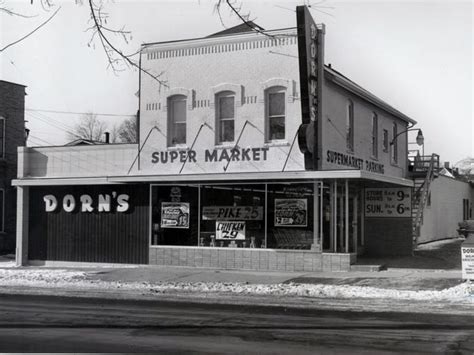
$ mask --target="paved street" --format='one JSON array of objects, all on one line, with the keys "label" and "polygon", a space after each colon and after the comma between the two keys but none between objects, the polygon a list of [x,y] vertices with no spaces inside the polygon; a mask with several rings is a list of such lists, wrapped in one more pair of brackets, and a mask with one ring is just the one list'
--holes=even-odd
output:
[{"label": "paved street", "polygon": [[195,352],[218,353],[279,353],[298,354],[333,351],[349,353],[395,353],[410,351],[419,353],[448,352],[472,353],[474,349],[474,317],[430,314],[345,312],[297,309],[278,307],[238,306],[182,303],[155,301],[135,301],[39,296],[2,295],[0,299],[0,352],[144,352],[191,353]]}]

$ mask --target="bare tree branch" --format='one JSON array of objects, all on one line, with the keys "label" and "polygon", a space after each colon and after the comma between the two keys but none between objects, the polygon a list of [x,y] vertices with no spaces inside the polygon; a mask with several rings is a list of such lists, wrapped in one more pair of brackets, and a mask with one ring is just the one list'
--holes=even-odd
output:
[{"label": "bare tree branch", "polygon": [[119,36],[128,44],[127,34],[131,38],[131,31],[125,31],[123,27],[117,30],[107,27],[107,22],[108,14],[103,12],[102,3],[96,5],[93,0],[88,0],[91,18],[93,26],[87,30],[92,31],[91,39],[88,43],[89,47],[97,35],[108,60],[108,67],[112,69],[115,73],[125,70],[120,66],[124,64],[128,67],[133,67],[146,74],[159,83],[159,84],[168,87],[167,83],[158,77],[162,74],[155,75],[148,70],[141,67],[132,57],[140,52],[139,51],[129,55],[125,54],[111,42],[104,32]]},{"label": "bare tree branch", "polygon": [[0,12],[4,12],[6,14],[11,16],[15,16],[25,18],[33,18],[39,16],[37,15],[25,15],[14,11],[8,8],[4,7],[0,7]]},{"label": "bare tree branch", "polygon": [[15,41],[11,43],[0,49],[0,53],[7,49],[8,48],[24,40],[30,36],[41,28],[49,22],[54,18],[61,8],[60,6],[49,18],[38,26],[33,30],[26,35]]},{"label": "bare tree branch", "polygon": [[251,14],[243,15],[241,13],[241,5],[237,6],[235,2],[231,2],[231,0],[218,0],[215,6],[215,11],[216,9],[222,24],[222,18],[220,12],[221,5],[225,2],[225,3],[231,10],[234,14],[236,14],[239,19],[253,31],[264,35],[273,39],[276,37],[271,35],[270,35],[256,27],[251,25],[248,19],[250,15]]}]

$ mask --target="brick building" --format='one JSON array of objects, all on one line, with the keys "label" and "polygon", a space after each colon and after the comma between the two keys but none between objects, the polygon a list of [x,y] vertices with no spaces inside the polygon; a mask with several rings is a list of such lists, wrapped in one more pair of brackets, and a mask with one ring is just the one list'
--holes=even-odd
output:
[{"label": "brick building", "polygon": [[25,95],[25,86],[0,80],[0,251],[5,252],[10,252],[14,250],[15,246],[16,222],[16,192],[11,183],[12,179],[15,179],[17,175],[17,147],[24,146],[25,140],[24,109]]},{"label": "brick building", "polygon": [[17,260],[107,262],[235,268],[262,270],[347,270],[359,255],[411,254],[412,250],[411,196],[413,181],[408,178],[408,145],[405,130],[417,123],[329,66],[324,66],[324,26],[316,26],[304,8],[298,8],[298,27],[257,33],[246,26],[198,39],[144,44],[141,53],[142,68],[161,75],[162,84],[140,72],[139,144],[122,144],[29,148],[21,149],[17,184],[20,203]]}]

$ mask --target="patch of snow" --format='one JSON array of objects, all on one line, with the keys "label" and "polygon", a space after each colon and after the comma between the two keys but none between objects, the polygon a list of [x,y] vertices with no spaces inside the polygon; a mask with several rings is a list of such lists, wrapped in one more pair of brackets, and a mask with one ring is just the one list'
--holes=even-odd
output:
[{"label": "patch of snow", "polygon": [[455,238],[451,239],[447,239],[436,241],[431,242],[417,246],[417,250],[434,250],[439,249],[443,246],[449,244],[458,242],[460,240],[464,240],[464,238]]},{"label": "patch of snow", "polygon": [[296,296],[314,298],[341,298],[345,299],[358,298],[370,299],[375,298],[408,300],[462,302],[474,303],[474,283],[463,283],[453,287],[439,291],[435,290],[431,291],[423,290],[418,291],[408,290],[384,289],[362,286],[340,285],[306,284],[256,284],[217,282],[156,282],[158,283],[109,281],[90,279],[94,272],[59,269],[11,269],[5,268],[0,270],[0,287],[19,286],[28,287],[59,288],[89,290],[114,290],[118,289],[148,294],[183,293],[218,294],[219,293],[249,295]]},{"label": "patch of snow", "polygon": [[0,268],[11,268],[16,267],[16,265],[15,261],[1,261],[0,264]]}]

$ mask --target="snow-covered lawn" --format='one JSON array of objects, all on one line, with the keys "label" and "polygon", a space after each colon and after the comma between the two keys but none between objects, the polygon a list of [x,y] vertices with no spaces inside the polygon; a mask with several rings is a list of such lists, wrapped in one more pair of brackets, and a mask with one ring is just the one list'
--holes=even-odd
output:
[{"label": "snow-covered lawn", "polygon": [[367,299],[374,298],[427,301],[444,301],[452,303],[474,303],[474,283],[463,283],[451,288],[438,291],[422,291],[385,289],[372,287],[341,285],[301,284],[273,284],[269,285],[238,283],[208,282],[159,282],[155,283],[141,282],[129,282],[94,280],[89,278],[94,275],[95,271],[76,271],[64,269],[26,269],[0,268],[0,287],[19,287],[61,288],[75,290],[107,291],[122,290],[152,295],[157,294],[195,293],[204,294],[213,294],[222,293],[238,295],[253,295],[294,296],[314,298],[336,298],[345,299],[362,298]]}]

